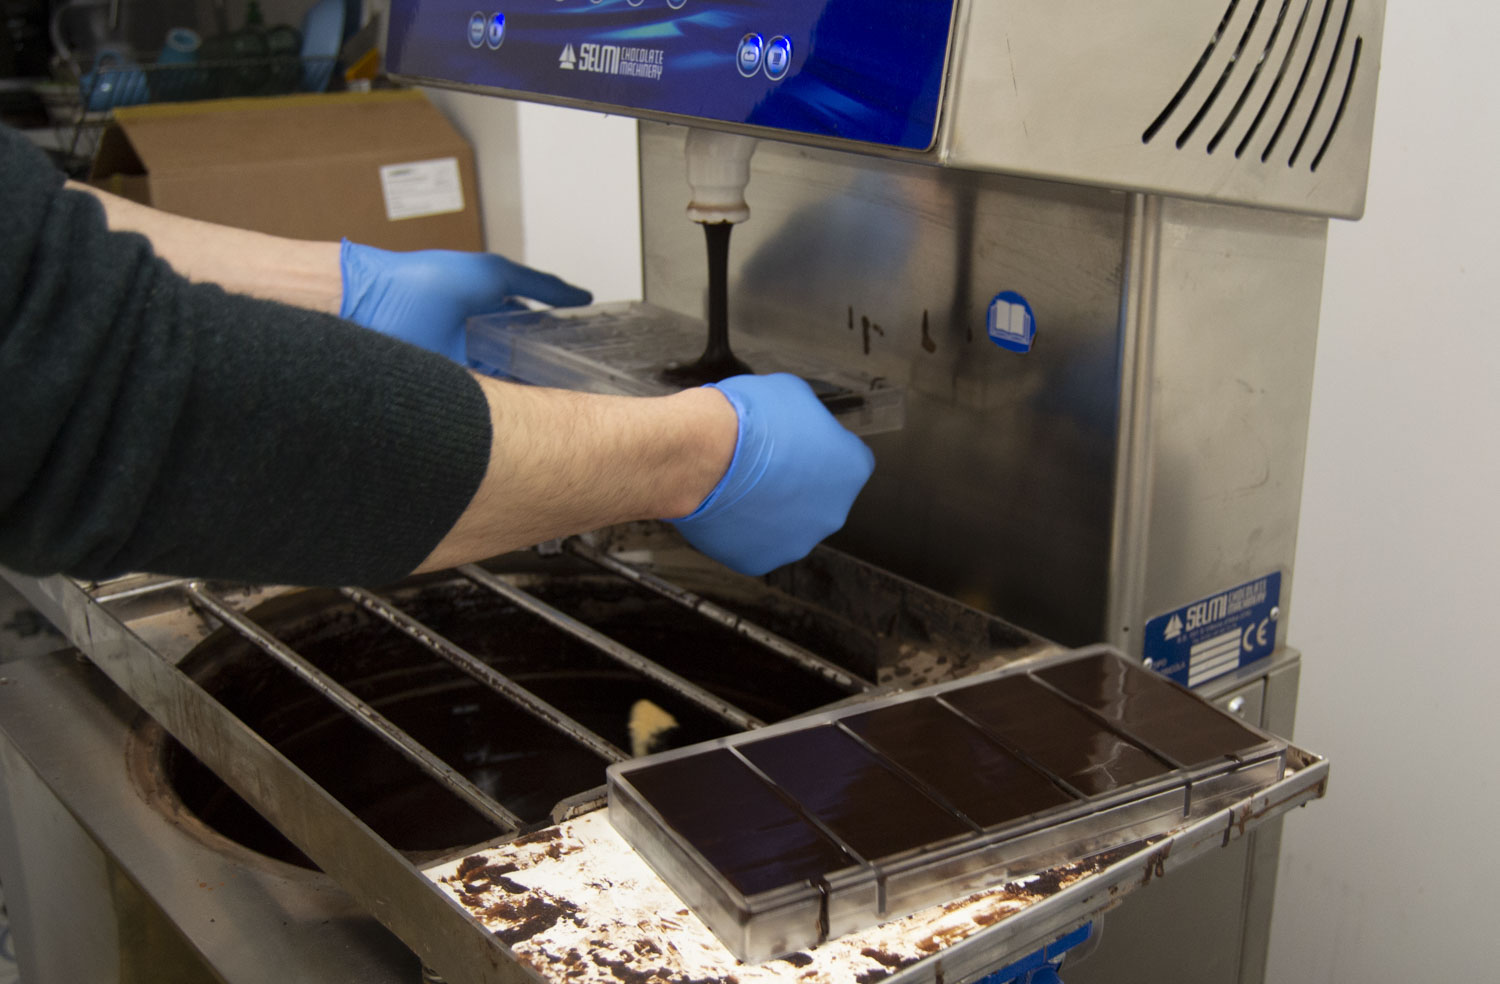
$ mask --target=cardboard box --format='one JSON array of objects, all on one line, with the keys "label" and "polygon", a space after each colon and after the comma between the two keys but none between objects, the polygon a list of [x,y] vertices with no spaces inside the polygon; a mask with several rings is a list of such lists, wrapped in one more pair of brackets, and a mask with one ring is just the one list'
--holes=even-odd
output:
[{"label": "cardboard box", "polygon": [[324,94],[137,106],[118,109],[100,144],[89,180],[99,188],[184,216],[298,239],[335,240],[341,237],[386,249],[480,249],[484,247],[472,150],[463,138],[419,91]]}]

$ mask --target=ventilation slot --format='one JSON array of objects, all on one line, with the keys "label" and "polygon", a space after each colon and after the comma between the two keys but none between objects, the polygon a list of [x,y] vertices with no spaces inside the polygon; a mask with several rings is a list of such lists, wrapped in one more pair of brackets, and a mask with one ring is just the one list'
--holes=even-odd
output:
[{"label": "ventilation slot", "polygon": [[1180,135],[1176,142],[1177,149],[1182,149],[1210,110],[1214,106],[1240,60],[1260,20],[1266,0],[1258,0],[1245,30],[1234,52],[1216,84],[1197,113]]},{"label": "ventilation slot", "polygon": [[1249,144],[1268,114],[1286,78],[1308,23],[1314,0],[1304,0],[1298,23],[1274,81],[1266,98],[1249,129],[1237,147],[1235,153],[1236,158],[1242,157]]},{"label": "ventilation slot", "polygon": [[[1282,0],[1275,24],[1265,47],[1248,81],[1243,88],[1231,111],[1208,145],[1208,153],[1214,153],[1241,113],[1269,61],[1284,28],[1292,0]],[[1305,5],[1311,0],[1304,0]]]},{"label": "ventilation slot", "polygon": [[[1285,136],[1299,134],[1285,164],[1294,168],[1315,145],[1317,149],[1308,167],[1317,170],[1341,124],[1354,91],[1363,45],[1362,37],[1353,38],[1350,58],[1343,58],[1350,41],[1349,30],[1357,0],[1257,0],[1251,9],[1249,0],[1232,0],[1195,66],[1170,101],[1142,135],[1143,143],[1151,143],[1181,110],[1209,66],[1224,47],[1242,7],[1249,9],[1246,23],[1217,80],[1174,140],[1176,148],[1183,150],[1209,117],[1227,103],[1226,93],[1239,92],[1206,145],[1207,154],[1216,153],[1262,89],[1266,92],[1233,154],[1242,159],[1274,114],[1284,90],[1292,86],[1277,122],[1258,157],[1268,164]],[[1331,124],[1320,144],[1314,144],[1314,127],[1331,95],[1340,96]],[[1314,70],[1331,40],[1332,48],[1320,86],[1315,86]],[[1340,94],[1336,83],[1341,69],[1347,71]],[[1259,47],[1259,57],[1245,57]],[[1334,16],[1342,1],[1342,17]],[[1257,40],[1258,33],[1266,35],[1263,43]]]},{"label": "ventilation slot", "polygon": [[1157,118],[1147,129],[1143,135],[1143,142],[1148,143],[1152,140],[1173,114],[1191,89],[1214,54],[1222,37],[1239,5],[1239,0],[1231,0],[1223,18],[1198,62],[1178,91]]},{"label": "ventilation slot", "polygon": [[1363,41],[1362,37],[1356,39],[1349,72],[1341,99],[1331,126],[1317,154],[1311,164],[1311,170],[1316,171],[1321,163],[1344,117],[1355,83],[1362,53]]},{"label": "ventilation slot", "polygon": [[[1331,58],[1321,86],[1305,125],[1288,161],[1288,167],[1295,165],[1305,145],[1312,128],[1325,101],[1342,53],[1355,0],[1348,0],[1339,32]],[[1351,64],[1350,84],[1352,84],[1353,69],[1358,67]],[[1345,95],[1347,99],[1348,89],[1346,85]],[[1340,115],[1344,109],[1341,103]],[[1335,118],[1335,127],[1339,121]]]},{"label": "ventilation slot", "polygon": [[[1270,140],[1261,155],[1261,162],[1267,162],[1278,143],[1299,104],[1318,53],[1321,47],[1332,11],[1336,0],[1324,0],[1322,13],[1318,27],[1295,88],[1285,111]],[[1352,6],[1352,0],[1346,0],[1346,13]]]}]

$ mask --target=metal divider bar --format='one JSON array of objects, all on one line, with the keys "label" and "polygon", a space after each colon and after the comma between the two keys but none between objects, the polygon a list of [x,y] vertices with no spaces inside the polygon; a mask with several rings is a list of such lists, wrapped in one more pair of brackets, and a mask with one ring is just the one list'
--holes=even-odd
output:
[{"label": "metal divider bar", "polygon": [[494,800],[377,711],[313,665],[300,655],[196,582],[189,582],[184,589],[193,600],[259,648],[402,755],[426,774],[507,832],[518,832],[525,824],[521,818]]},{"label": "metal divider bar", "polygon": [[104,604],[127,600],[173,588],[179,588],[191,582],[188,578],[163,577],[147,575],[126,575],[126,576],[93,585],[86,589],[97,603]]},{"label": "metal divider bar", "polygon": [[477,984],[537,984],[536,973],[518,964],[510,949],[349,810],[112,613],[90,598],[83,587],[58,575],[33,582],[25,594],[57,625],[66,627],[70,639],[110,679],[405,944],[424,962],[449,980]]},{"label": "metal divider bar", "polygon": [[852,674],[844,668],[823,658],[799,645],[696,594],[624,562],[584,542],[575,536],[564,541],[564,549],[593,564],[627,579],[641,587],[697,613],[787,659],[851,694],[865,693],[875,689],[872,684]]},{"label": "metal divider bar", "polygon": [[625,761],[630,757],[624,751],[465,650],[415,619],[365,590],[356,588],[341,588],[341,593],[390,624],[420,644],[545,724],[584,747],[609,763]]},{"label": "metal divider bar", "polygon": [[984,726],[944,698],[941,693],[933,698],[949,712],[955,715],[1014,757],[1040,774],[1054,786],[1079,801],[1089,800],[1089,795],[1071,784],[1041,763],[1019,745],[1008,740],[996,732]]},{"label": "metal divider bar", "polygon": [[459,572],[476,583],[502,596],[560,630],[593,647],[603,654],[667,688],[703,709],[742,730],[752,730],[763,726],[764,722],[631,649],[595,630],[476,565],[466,565],[458,568]]},{"label": "metal divider bar", "polygon": [[1128,731],[1122,723],[1111,719],[1093,707],[1046,681],[1033,672],[1026,675],[1035,683],[1056,696],[1082,713],[1101,727],[1141,748],[1173,769],[1181,770],[1186,769],[1186,765],[1140,737]]}]

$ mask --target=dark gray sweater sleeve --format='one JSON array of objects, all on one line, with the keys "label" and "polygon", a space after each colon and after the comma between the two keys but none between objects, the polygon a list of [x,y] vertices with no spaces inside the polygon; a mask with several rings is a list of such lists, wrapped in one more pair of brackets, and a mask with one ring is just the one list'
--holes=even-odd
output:
[{"label": "dark gray sweater sleeve", "polygon": [[329,316],[232,294],[211,285],[191,284],[154,255],[146,238],[107,231],[102,208],[92,196],[63,189],[63,178],[22,136],[0,126],[0,459],[0,563],[20,572],[99,578],[133,570],[297,584],[379,583],[404,575],[424,559],[466,507],[485,474],[491,429],[484,394],[469,373],[442,358]]}]

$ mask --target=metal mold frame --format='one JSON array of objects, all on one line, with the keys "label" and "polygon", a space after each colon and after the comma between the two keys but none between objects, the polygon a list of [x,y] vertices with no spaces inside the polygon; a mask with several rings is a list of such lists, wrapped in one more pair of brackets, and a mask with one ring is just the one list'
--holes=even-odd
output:
[{"label": "metal mold frame", "polygon": [[[1284,773],[1287,743],[1234,718],[1236,724],[1262,741],[1231,757],[1189,768],[1178,766],[1162,775],[993,827],[834,872],[818,885],[805,882],[751,895],[740,892],[654,809],[630,781],[632,772],[692,757],[710,749],[732,749],[772,737],[830,725],[875,708],[928,699],[995,680],[1106,654],[1139,673],[1116,649],[1100,646],[1035,658],[952,681],[807,716],[756,730],[608,767],[611,820],[630,845],[687,901],[737,958],[750,963],[760,962],[941,903],[1012,878],[1138,840],[1154,837],[1276,783]],[[1201,702],[1223,717],[1232,717],[1185,688],[1172,684],[1186,699]]]}]

